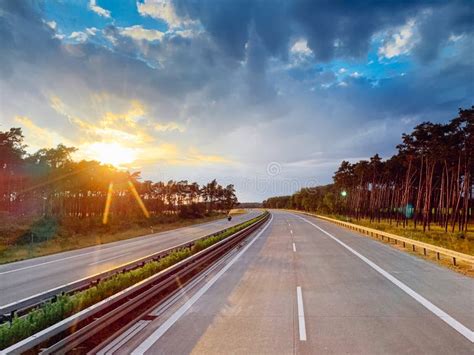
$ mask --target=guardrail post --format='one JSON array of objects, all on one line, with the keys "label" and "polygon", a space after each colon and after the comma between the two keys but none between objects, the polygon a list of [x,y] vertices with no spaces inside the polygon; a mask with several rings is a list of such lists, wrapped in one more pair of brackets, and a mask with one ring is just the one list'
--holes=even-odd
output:
[{"label": "guardrail post", "polygon": [[427,254],[426,248],[424,248],[424,256],[428,255]]},{"label": "guardrail post", "polygon": [[441,253],[437,252],[437,259],[440,260],[440,254]]},{"label": "guardrail post", "polygon": [[403,243],[403,247],[405,248],[406,247],[406,243],[404,241]]},{"label": "guardrail post", "polygon": [[412,249],[414,253],[416,250],[416,246],[414,245],[412,245]]},{"label": "guardrail post", "polygon": [[456,261],[456,257],[453,257],[453,265],[456,266],[457,265]]}]

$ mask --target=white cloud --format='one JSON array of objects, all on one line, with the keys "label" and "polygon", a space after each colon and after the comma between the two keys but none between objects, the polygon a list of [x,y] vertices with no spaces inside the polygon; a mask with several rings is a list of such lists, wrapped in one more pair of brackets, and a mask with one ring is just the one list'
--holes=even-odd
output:
[{"label": "white cloud", "polygon": [[306,39],[299,39],[294,42],[290,49],[290,63],[287,68],[293,68],[304,64],[308,64],[308,62],[311,58],[313,54],[312,50],[308,47]]},{"label": "white cloud", "polygon": [[309,48],[307,44],[307,40],[303,39],[300,39],[294,43],[290,50],[293,54],[311,55],[312,53],[311,49]]},{"label": "white cloud", "polygon": [[135,25],[133,26],[120,29],[120,32],[123,36],[127,36],[135,40],[141,40],[152,41],[161,40],[164,35],[164,33],[160,31],[156,30],[146,29],[139,25]]},{"label": "white cloud", "polygon": [[463,39],[464,35],[465,34],[457,35],[451,34],[449,38],[449,41],[454,42],[456,42],[462,39]]},{"label": "white cloud", "polygon": [[354,78],[359,78],[363,76],[362,74],[356,71],[350,74],[350,76]]},{"label": "white cloud", "polygon": [[188,29],[184,29],[186,30],[179,30],[172,32],[175,34],[185,38],[191,38],[195,37],[198,32],[197,32],[194,30]]},{"label": "white cloud", "polygon": [[154,127],[156,131],[160,132],[164,132],[177,131],[181,132],[181,133],[185,131],[185,127],[180,124],[176,122],[168,122],[166,123],[156,123]]},{"label": "white cloud", "polygon": [[87,40],[88,36],[86,33],[79,31],[75,31],[71,33],[68,38],[75,40],[75,41],[83,43],[84,42]]},{"label": "white cloud", "polygon": [[145,0],[143,3],[137,2],[137,9],[140,15],[145,16],[149,16],[158,19],[163,20],[168,23],[169,27],[180,27],[185,23],[190,21],[188,20],[178,17],[170,0]]},{"label": "white cloud", "polygon": [[54,21],[45,22],[51,29],[56,30],[57,26],[57,23],[53,20]]},{"label": "white cloud", "polygon": [[111,14],[110,11],[98,6],[96,0],[90,0],[89,3],[89,9],[101,16],[108,18],[110,18]]},{"label": "white cloud", "polygon": [[85,30],[88,35],[93,36],[97,33],[98,29],[94,27],[90,27],[92,28],[86,28],[86,30]]},{"label": "white cloud", "polygon": [[396,31],[378,50],[379,57],[392,58],[401,55],[409,53],[414,46],[418,40],[416,32],[416,24],[414,20],[410,20],[404,25],[398,28]]},{"label": "white cloud", "polygon": [[340,68],[338,72],[341,74],[345,73],[347,70],[344,68]]}]

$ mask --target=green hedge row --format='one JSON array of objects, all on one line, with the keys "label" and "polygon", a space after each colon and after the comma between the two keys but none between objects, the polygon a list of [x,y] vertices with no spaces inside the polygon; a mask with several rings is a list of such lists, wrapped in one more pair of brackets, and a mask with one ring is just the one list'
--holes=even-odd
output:
[{"label": "green hedge row", "polygon": [[11,325],[7,323],[0,325],[0,349],[4,349],[58,322],[111,296],[116,293],[125,289],[169,267],[243,229],[264,217],[264,214],[248,221],[224,230],[218,234],[196,242],[192,247],[174,251],[158,261],[149,262],[142,267],[123,273],[116,274],[111,278],[100,282],[96,285],[86,290],[78,292],[72,295],[59,296],[55,302],[49,302],[37,309],[32,311],[27,315],[23,317],[17,317],[13,319]]}]

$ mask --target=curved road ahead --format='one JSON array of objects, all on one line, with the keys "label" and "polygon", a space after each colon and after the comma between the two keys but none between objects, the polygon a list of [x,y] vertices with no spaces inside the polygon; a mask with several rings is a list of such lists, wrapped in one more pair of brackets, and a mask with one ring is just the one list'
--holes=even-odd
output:
[{"label": "curved road ahead", "polygon": [[231,222],[224,219],[135,238],[51,255],[2,265],[0,265],[0,307],[8,304],[86,277],[165,249],[196,239],[250,219],[258,215],[260,211],[252,211],[248,213],[234,216]]},{"label": "curved road ahead", "polygon": [[474,354],[474,280],[432,263],[330,223],[310,217],[275,210],[272,220],[245,245],[218,268],[209,273],[193,289],[186,285],[181,292],[185,294],[167,309],[157,308],[105,346],[99,354],[319,354]]}]

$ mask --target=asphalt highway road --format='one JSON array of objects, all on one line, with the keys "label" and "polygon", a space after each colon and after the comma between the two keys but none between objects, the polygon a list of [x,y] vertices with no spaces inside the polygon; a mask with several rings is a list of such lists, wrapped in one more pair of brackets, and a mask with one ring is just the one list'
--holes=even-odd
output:
[{"label": "asphalt highway road", "polygon": [[305,354],[323,353],[344,354],[474,354],[474,280],[419,258],[335,225],[315,218],[279,211],[275,211],[267,227],[259,232],[244,246],[191,287],[183,288],[181,297],[167,307],[158,308],[107,344],[101,354]]},{"label": "asphalt highway road", "polygon": [[244,214],[234,216],[231,222],[224,219],[211,222],[116,242],[95,246],[7,264],[0,266],[0,307],[31,296],[112,268],[125,263],[198,238],[226,228],[257,216],[261,212],[255,211]]}]

